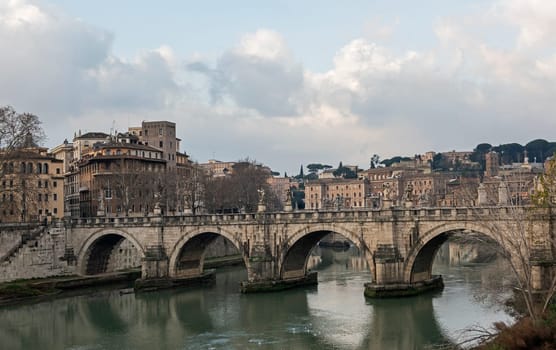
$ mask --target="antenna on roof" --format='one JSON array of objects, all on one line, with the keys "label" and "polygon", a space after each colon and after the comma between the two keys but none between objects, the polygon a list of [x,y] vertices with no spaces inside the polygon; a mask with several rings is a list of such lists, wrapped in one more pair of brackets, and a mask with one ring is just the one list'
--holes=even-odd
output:
[{"label": "antenna on roof", "polygon": [[113,136],[115,136],[115,120],[113,120],[112,125],[112,127],[110,129],[110,134],[111,138]]}]

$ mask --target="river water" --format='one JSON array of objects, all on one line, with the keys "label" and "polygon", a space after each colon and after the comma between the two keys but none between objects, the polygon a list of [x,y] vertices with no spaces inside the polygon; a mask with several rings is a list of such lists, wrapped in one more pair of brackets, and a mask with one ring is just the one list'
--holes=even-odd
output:
[{"label": "river water", "polygon": [[469,265],[450,265],[447,259],[437,259],[434,265],[436,272],[443,274],[446,287],[443,291],[409,298],[381,300],[365,300],[363,295],[364,283],[370,281],[370,275],[362,259],[352,250],[340,252],[317,248],[309,263],[320,273],[318,286],[274,293],[243,295],[238,292],[238,282],[247,278],[244,268],[228,268],[217,272],[215,286],[192,289],[171,290],[140,294],[122,294],[117,290],[103,290],[90,294],[64,298],[33,304],[0,308],[0,349],[118,349],[382,349],[395,350],[421,349],[450,340],[462,340],[461,330],[472,325],[490,326],[495,321],[511,321],[511,317],[500,308],[488,295],[492,275],[500,274],[499,262]]}]

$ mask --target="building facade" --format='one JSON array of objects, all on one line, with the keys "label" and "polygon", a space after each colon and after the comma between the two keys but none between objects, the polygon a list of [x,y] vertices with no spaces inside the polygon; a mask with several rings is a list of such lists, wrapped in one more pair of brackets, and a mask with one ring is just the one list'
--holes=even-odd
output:
[{"label": "building facade", "polygon": [[324,209],[363,208],[367,206],[367,200],[370,194],[370,185],[368,179],[346,179],[337,178],[333,179],[322,179],[305,182],[305,209],[315,210]]},{"label": "building facade", "polygon": [[52,218],[60,218],[64,216],[63,195],[63,162],[47,152],[47,148],[39,147],[19,148],[2,158],[1,164],[0,203],[0,221],[5,222],[22,222],[37,221]]}]

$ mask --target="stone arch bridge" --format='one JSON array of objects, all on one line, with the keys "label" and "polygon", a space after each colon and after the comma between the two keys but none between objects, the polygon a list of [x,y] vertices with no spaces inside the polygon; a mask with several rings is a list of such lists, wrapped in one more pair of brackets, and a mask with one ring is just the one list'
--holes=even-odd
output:
[{"label": "stone arch bridge", "polygon": [[[324,236],[332,232],[342,235],[359,249],[367,261],[373,279],[366,287],[369,296],[398,295],[422,290],[443,283],[432,275],[432,263],[437,250],[453,232],[477,232],[492,238],[508,251],[514,249],[500,237],[515,233],[522,222],[512,207],[463,207],[459,208],[411,208],[367,209],[331,211],[263,212],[251,214],[227,214],[215,215],[94,218],[73,219],[66,222],[67,244],[75,251],[78,273],[87,275],[105,272],[112,252],[125,238],[135,247],[141,257],[143,281],[181,280],[203,276],[205,247],[221,235],[231,242],[243,256],[249,279],[241,285],[244,291],[257,291],[315,282],[307,268],[307,262],[311,251]],[[532,275],[537,288],[543,288],[552,272],[554,226],[556,222],[554,215],[548,212],[539,212],[528,216],[527,241],[532,249]],[[522,215],[527,208],[517,208]]]}]

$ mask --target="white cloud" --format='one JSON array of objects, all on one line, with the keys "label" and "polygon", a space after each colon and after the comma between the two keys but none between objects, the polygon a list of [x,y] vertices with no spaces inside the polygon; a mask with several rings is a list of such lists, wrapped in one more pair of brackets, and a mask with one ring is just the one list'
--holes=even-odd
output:
[{"label": "white cloud", "polygon": [[501,2],[493,9],[494,14],[498,15],[519,28],[519,35],[517,39],[518,47],[525,49],[529,49],[533,47],[545,47],[549,45],[555,48],[556,44],[556,2],[544,0],[511,0]]},{"label": "white cloud", "polygon": [[[367,164],[369,155],[376,153],[386,156],[471,147],[481,142],[525,142],[538,137],[550,138],[556,125],[553,115],[553,100],[556,95],[556,23],[553,2],[515,0],[499,3],[486,13],[477,13],[475,18],[440,20],[435,30],[439,45],[430,49],[401,52],[368,39],[359,38],[348,42],[330,59],[334,65],[329,71],[317,72],[304,67],[280,33],[264,28],[248,34],[212,61],[200,52],[191,58],[179,57],[168,44],[142,51],[134,58],[117,57],[112,51],[113,34],[49,8],[22,0],[11,0],[0,3],[0,50],[10,53],[0,55],[0,105],[11,104],[18,110],[36,113],[43,120],[52,145],[72,136],[74,130],[108,130],[114,120],[119,131],[147,119],[175,120],[186,151],[201,161],[214,156],[226,160],[236,160],[247,156],[272,165],[278,170],[297,170],[300,163],[314,162]],[[509,47],[493,46],[472,28],[474,21],[486,27],[503,24],[516,30]],[[387,39],[393,24],[380,24],[379,39]]]}]

